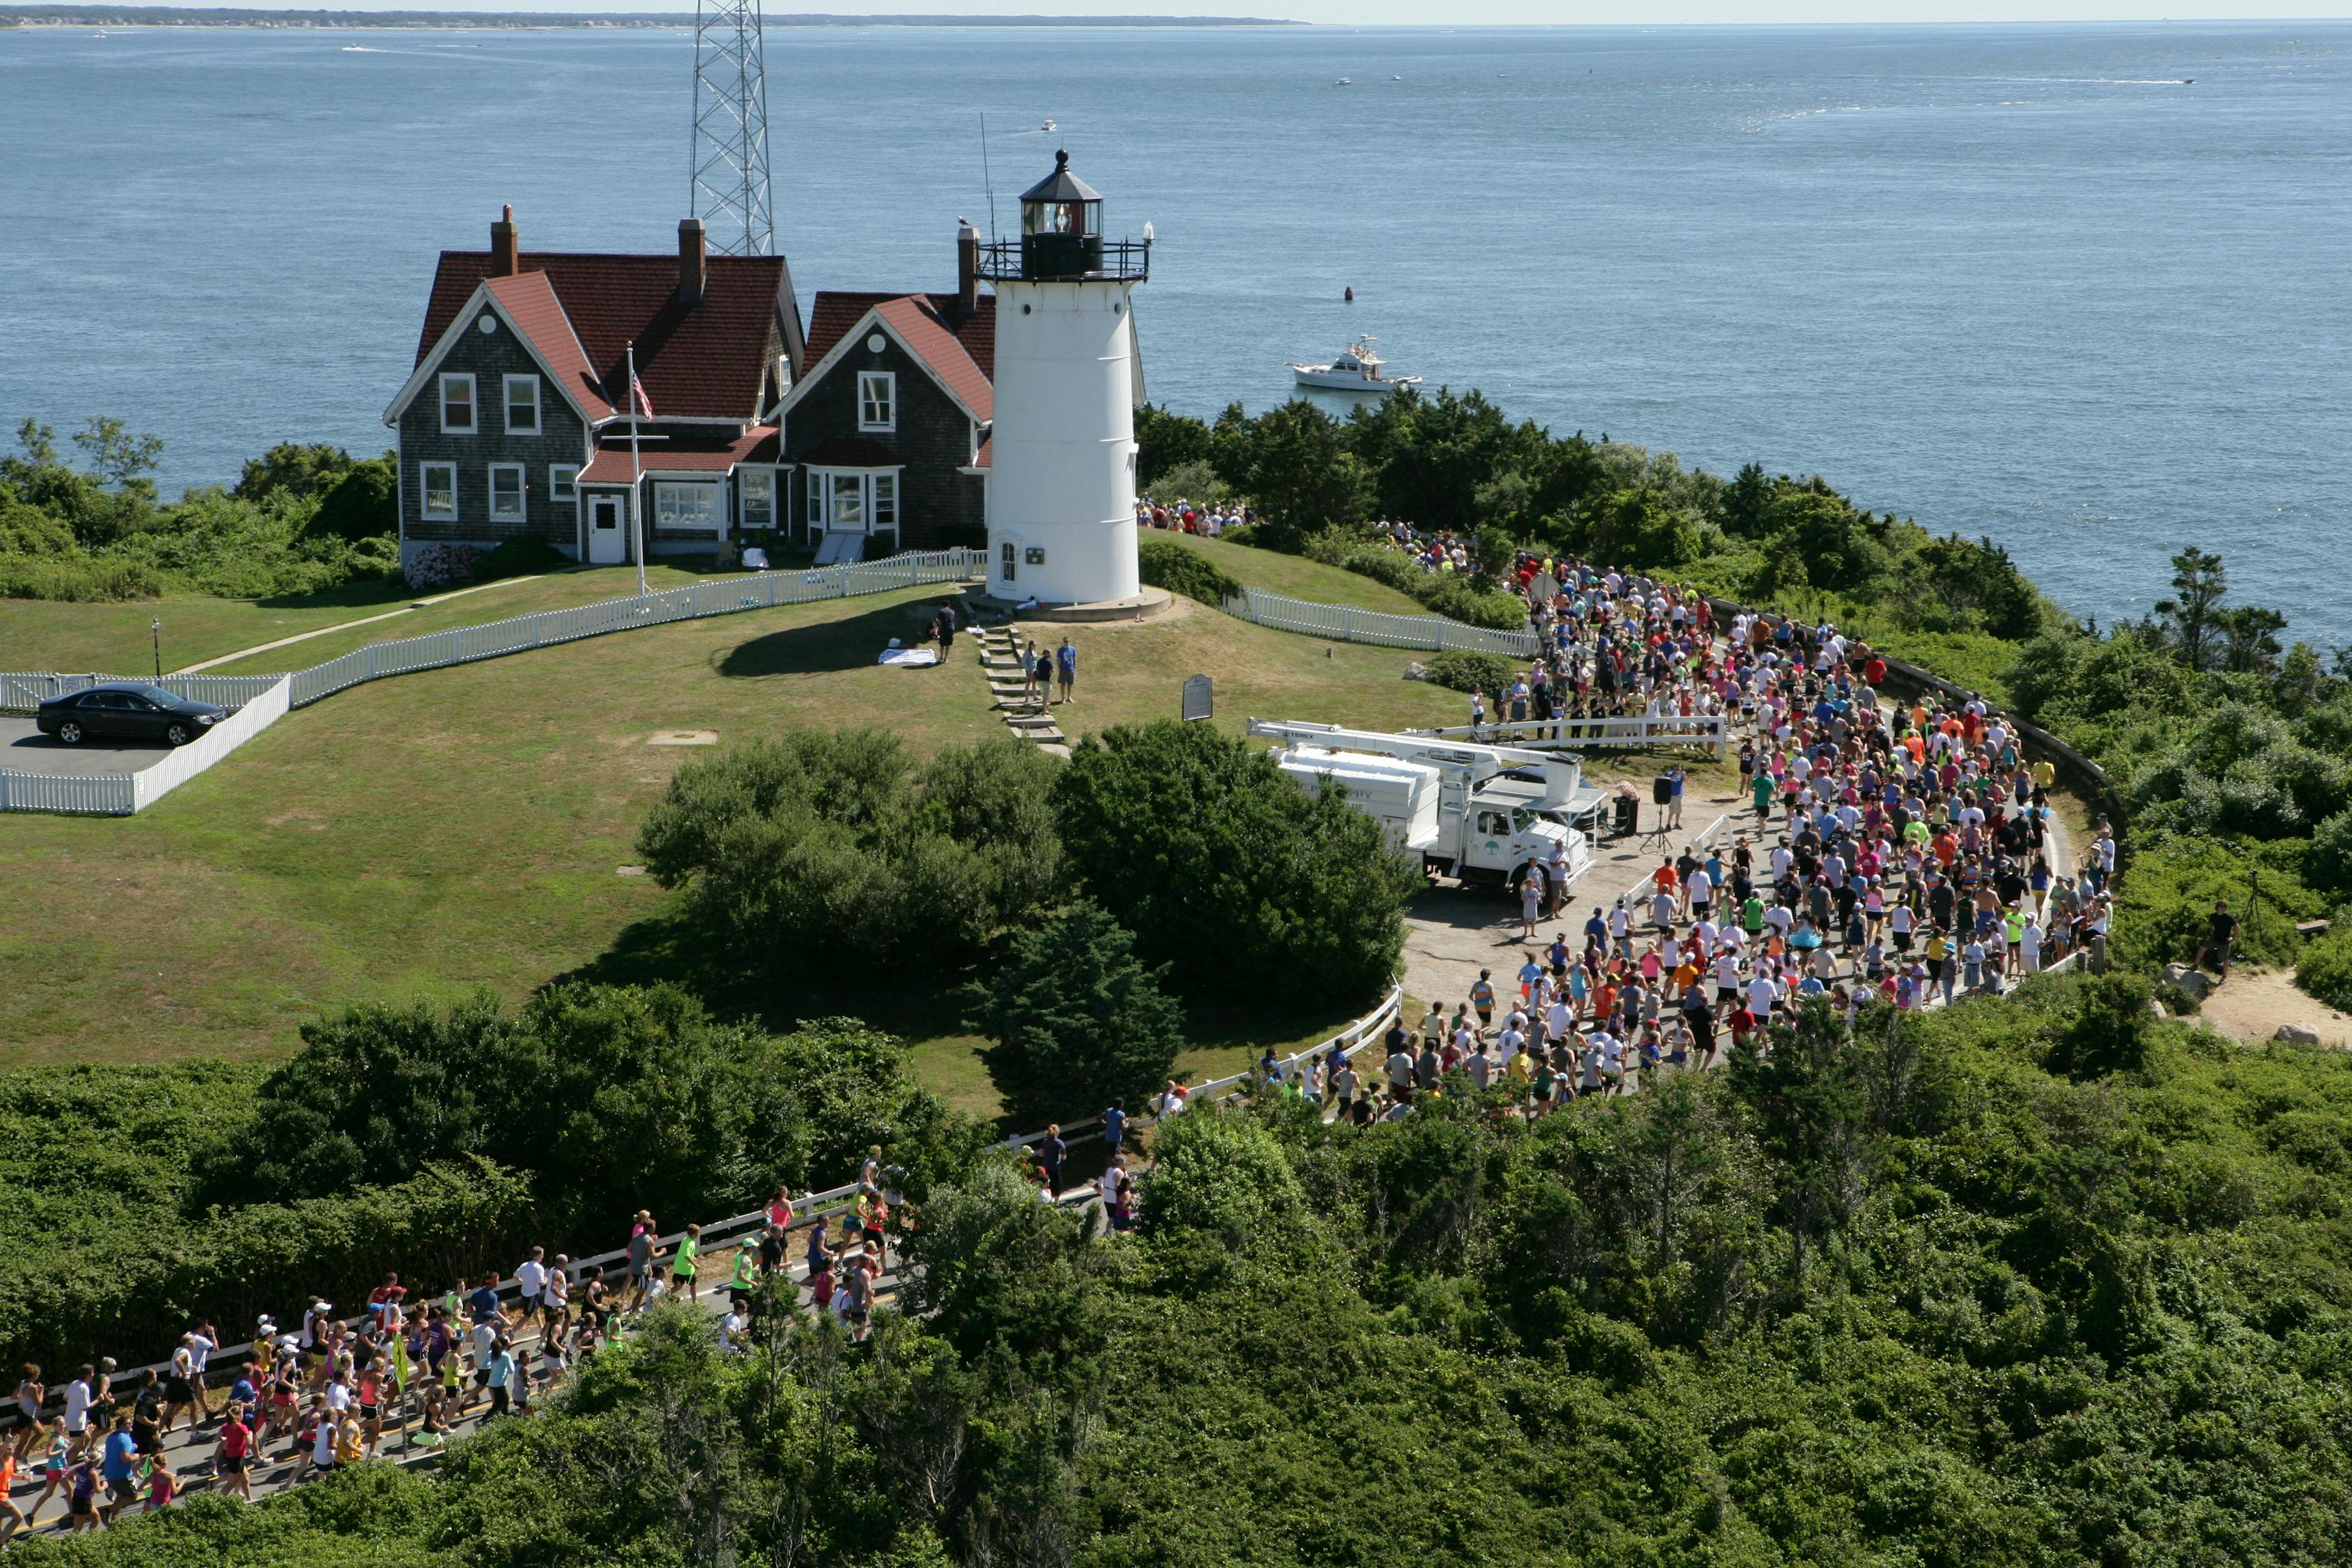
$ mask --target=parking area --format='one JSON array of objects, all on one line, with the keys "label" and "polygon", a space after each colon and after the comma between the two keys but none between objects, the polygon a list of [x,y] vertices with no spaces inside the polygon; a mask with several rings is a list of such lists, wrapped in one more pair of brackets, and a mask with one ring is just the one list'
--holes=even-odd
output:
[{"label": "parking area", "polygon": [[38,732],[30,714],[0,714],[0,768],[25,773],[73,776],[128,775],[143,770],[168,755],[169,748],[157,742],[142,742],[92,739],[69,747]]}]

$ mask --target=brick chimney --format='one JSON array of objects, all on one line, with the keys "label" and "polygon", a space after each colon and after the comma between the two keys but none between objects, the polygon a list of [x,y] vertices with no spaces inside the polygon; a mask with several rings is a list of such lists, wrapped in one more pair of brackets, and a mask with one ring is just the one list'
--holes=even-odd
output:
[{"label": "brick chimney", "polygon": [[959,276],[958,300],[960,311],[967,316],[976,310],[979,293],[980,243],[976,231],[969,222],[960,221],[958,236]]},{"label": "brick chimney", "polygon": [[706,234],[704,222],[696,216],[681,220],[678,229],[679,274],[677,293],[680,300],[689,304],[700,301],[706,291],[708,272]]},{"label": "brick chimney", "polygon": [[519,252],[519,229],[514,218],[511,205],[503,206],[502,217],[491,225],[490,277],[513,277],[520,271]]}]

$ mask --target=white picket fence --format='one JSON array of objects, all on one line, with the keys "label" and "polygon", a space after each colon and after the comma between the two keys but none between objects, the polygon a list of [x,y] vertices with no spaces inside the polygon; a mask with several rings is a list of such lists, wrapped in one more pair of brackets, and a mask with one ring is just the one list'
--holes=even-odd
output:
[{"label": "white picket fence", "polygon": [[284,677],[278,675],[242,676],[174,675],[155,679],[143,675],[118,675],[97,673],[0,672],[0,711],[31,712],[46,700],[106,684],[133,683],[160,687],[181,697],[235,709],[257,697]]},{"label": "white picket fence", "polygon": [[1404,616],[1308,601],[1247,589],[1225,597],[1222,607],[1227,614],[1268,627],[1376,646],[1434,651],[1465,650],[1486,652],[1518,658],[1534,658],[1539,647],[1532,629],[1507,631],[1476,627],[1437,616]]},{"label": "white picket fence", "polygon": [[869,563],[752,574],[566,610],[544,612],[368,647],[287,676],[171,676],[155,682],[138,677],[40,672],[0,674],[0,710],[29,710],[41,701],[105,682],[138,680],[238,710],[203,738],[133,774],[85,777],[0,770],[0,811],[37,811],[79,815],[131,816],[209,766],[287,711],[371,680],[491,658],[616,632],[774,606],[976,580],[985,573],[985,552],[960,549],[912,552]]}]

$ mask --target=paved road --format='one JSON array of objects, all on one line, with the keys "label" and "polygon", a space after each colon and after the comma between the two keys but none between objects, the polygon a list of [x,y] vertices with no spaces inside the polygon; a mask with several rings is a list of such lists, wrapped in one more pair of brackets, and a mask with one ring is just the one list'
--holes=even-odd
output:
[{"label": "paved road", "polygon": [[31,716],[0,715],[0,767],[17,772],[82,777],[132,774],[152,765],[169,753],[161,743],[89,740],[70,748],[39,733]]}]

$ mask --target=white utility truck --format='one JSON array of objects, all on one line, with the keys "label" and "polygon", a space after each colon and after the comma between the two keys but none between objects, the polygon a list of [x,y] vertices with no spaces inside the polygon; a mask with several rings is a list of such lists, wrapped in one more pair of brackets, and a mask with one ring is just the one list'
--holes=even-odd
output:
[{"label": "white utility truck", "polygon": [[1418,858],[1425,872],[1469,882],[1506,883],[1533,858],[1550,862],[1554,845],[1561,846],[1571,878],[1583,870],[1592,857],[1592,833],[1606,795],[1582,784],[1579,760],[1566,753],[1464,743],[1426,736],[1354,731],[1323,723],[1251,720],[1248,733],[1281,742],[1273,753],[1279,768],[1311,795],[1320,795],[1327,779],[1344,787],[1347,803],[1380,821],[1392,847]]}]

